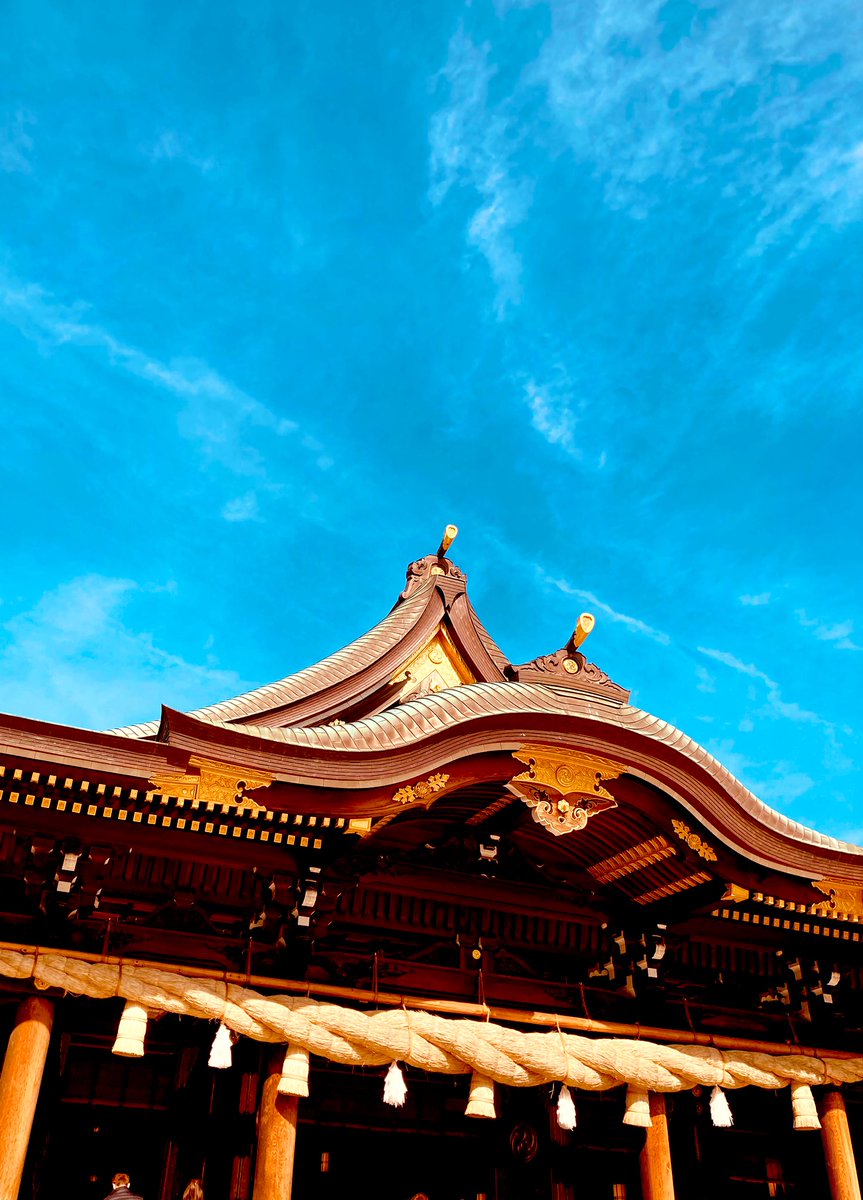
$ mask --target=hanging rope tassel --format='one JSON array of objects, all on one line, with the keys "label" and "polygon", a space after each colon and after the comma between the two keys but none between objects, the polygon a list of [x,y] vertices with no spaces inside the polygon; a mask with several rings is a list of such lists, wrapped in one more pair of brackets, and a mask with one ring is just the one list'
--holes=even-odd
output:
[{"label": "hanging rope tassel", "polygon": [[718,1085],[713,1088],[710,1099],[710,1111],[712,1122],[715,1127],[726,1128],[732,1127],[734,1123],[732,1113],[726,1096],[723,1090]]},{"label": "hanging rope tassel", "polygon": [[287,1044],[281,1074],[277,1088],[278,1094],[302,1097],[309,1097],[309,1052],[305,1049],[295,1045]]},{"label": "hanging rope tassel", "polygon": [[793,1129],[798,1130],[817,1130],[821,1128],[821,1124],[817,1112],[813,1095],[809,1085],[801,1083],[791,1083],[791,1090],[793,1121]]},{"label": "hanging rope tassel", "polygon": [[120,1018],[115,1042],[112,1048],[112,1053],[119,1056],[134,1058],[141,1058],[144,1054],[144,1044],[148,1020],[148,1011],[144,1006],[132,1001],[127,1001]]},{"label": "hanging rope tassel", "polygon": [[494,1099],[494,1084],[493,1080],[474,1071],[471,1076],[469,1097],[465,1112],[466,1116],[485,1118],[496,1118]]},{"label": "hanging rope tassel", "polygon": [[556,1113],[558,1125],[563,1130],[571,1130],[575,1128],[577,1122],[575,1105],[570,1090],[564,1083],[561,1087],[558,1099]]},{"label": "hanging rope tassel", "polygon": [[232,1064],[232,1046],[230,1030],[221,1022],[214,1037],[208,1061],[208,1065],[213,1068],[222,1069],[230,1068]]},{"label": "hanging rope tassel", "polygon": [[404,1105],[407,1092],[407,1088],[402,1071],[396,1062],[392,1062],[389,1067],[385,1079],[383,1097],[384,1103],[394,1107],[400,1107]]},{"label": "hanging rope tassel", "polygon": [[652,1120],[650,1114],[649,1096],[647,1091],[628,1085],[626,1094],[625,1111],[623,1118],[623,1123],[628,1125],[647,1128],[652,1126]]}]

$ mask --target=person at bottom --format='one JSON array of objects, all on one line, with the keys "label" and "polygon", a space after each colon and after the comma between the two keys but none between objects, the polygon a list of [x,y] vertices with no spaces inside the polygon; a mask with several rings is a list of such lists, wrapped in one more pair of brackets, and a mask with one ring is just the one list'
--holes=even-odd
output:
[{"label": "person at bottom", "polygon": [[204,1191],[201,1179],[192,1179],[187,1185],[183,1193],[182,1200],[204,1200]]},{"label": "person at bottom", "polygon": [[115,1174],[112,1178],[112,1184],[113,1190],[104,1200],[144,1200],[140,1195],[130,1190],[130,1178],[128,1174],[122,1172]]}]

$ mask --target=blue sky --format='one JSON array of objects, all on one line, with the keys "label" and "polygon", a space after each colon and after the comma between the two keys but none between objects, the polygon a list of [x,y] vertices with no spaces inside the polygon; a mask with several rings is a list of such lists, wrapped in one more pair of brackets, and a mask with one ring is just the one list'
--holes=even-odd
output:
[{"label": "blue sky", "polygon": [[396,600],[406,562],[434,549],[448,520],[462,527],[453,555],[471,576],[471,594],[488,627],[515,662],[561,647],[583,608],[597,613],[590,654],[648,710],[681,726],[774,807],[825,831],[863,842],[861,522],[863,271],[863,17],[851,0],[495,3],[198,3],[0,0],[0,398],[4,434],[0,609],[0,710],[102,728],[216,700],[306,665],[371,627]]}]

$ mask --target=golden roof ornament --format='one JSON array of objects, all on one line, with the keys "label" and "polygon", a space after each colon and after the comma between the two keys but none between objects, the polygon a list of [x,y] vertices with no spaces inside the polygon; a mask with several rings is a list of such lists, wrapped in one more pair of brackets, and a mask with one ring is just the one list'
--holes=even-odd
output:
[{"label": "golden roof ornament", "polygon": [[454,524],[448,524],[445,528],[441,543],[437,553],[438,557],[444,557],[450,547],[453,543],[458,534],[458,527]]},{"label": "golden roof ornament", "polygon": [[614,761],[570,749],[538,745],[524,745],[512,755],[528,769],[515,776],[507,786],[508,790],[524,802],[532,811],[533,819],[557,836],[583,829],[590,818],[608,809],[617,807],[617,801],[603,783],[618,778],[625,768]]}]

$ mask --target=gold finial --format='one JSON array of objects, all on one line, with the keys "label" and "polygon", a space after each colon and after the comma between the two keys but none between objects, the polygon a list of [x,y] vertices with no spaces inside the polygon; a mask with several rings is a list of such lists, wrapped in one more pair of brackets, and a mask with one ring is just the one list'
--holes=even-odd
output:
[{"label": "gold finial", "polygon": [[438,557],[443,557],[454,541],[458,533],[458,527],[453,524],[448,524],[445,529],[441,543],[437,553]]},{"label": "gold finial", "polygon": [[572,637],[572,643],[577,650],[580,647],[594,629],[596,621],[594,616],[589,613],[582,613],[579,617],[574,631]]}]

